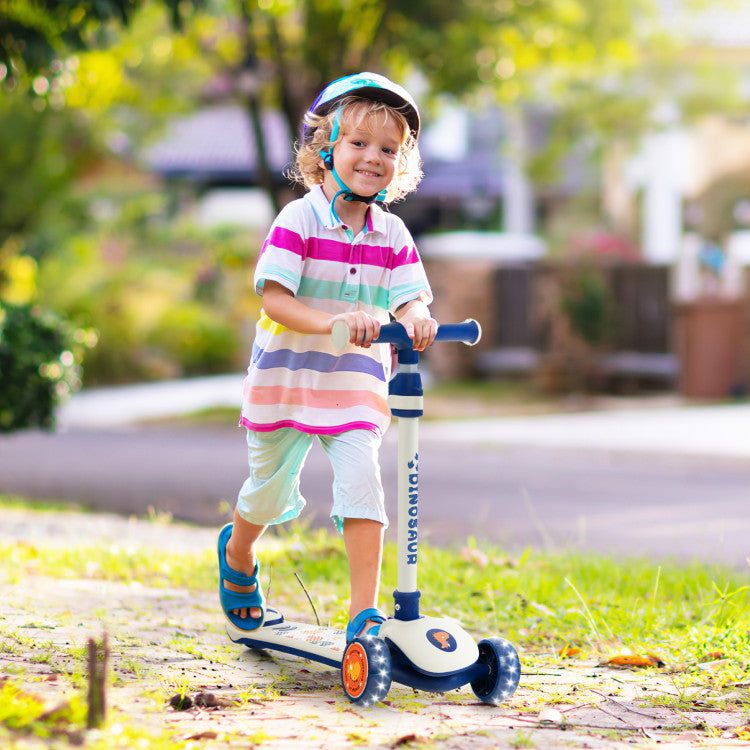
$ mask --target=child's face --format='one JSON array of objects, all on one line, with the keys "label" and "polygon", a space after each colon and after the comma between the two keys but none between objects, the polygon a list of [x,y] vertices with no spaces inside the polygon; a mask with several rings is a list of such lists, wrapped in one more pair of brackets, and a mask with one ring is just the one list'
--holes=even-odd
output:
[{"label": "child's face", "polygon": [[[367,196],[376,194],[388,187],[395,175],[402,138],[401,128],[393,117],[381,113],[368,115],[356,121],[344,120],[341,125],[342,135],[334,148],[334,162],[337,173],[346,186],[356,194]],[[324,175],[324,188],[328,187],[335,193],[339,188],[331,172],[327,170]]]}]

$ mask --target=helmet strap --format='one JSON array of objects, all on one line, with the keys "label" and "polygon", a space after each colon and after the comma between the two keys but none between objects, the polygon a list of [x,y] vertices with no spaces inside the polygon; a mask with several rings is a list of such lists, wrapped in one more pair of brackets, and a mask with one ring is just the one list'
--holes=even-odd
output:
[{"label": "helmet strap", "polygon": [[338,137],[340,128],[340,119],[341,107],[335,114],[330,137],[331,145],[329,149],[320,151],[319,153],[323,161],[324,167],[330,171],[340,188],[331,201],[331,216],[337,223],[342,223],[335,210],[335,201],[342,194],[345,201],[356,201],[371,204],[377,201],[385,201],[386,193],[385,189],[375,194],[368,196],[364,196],[353,192],[342,180],[335,169],[333,153],[334,148],[334,144]]}]

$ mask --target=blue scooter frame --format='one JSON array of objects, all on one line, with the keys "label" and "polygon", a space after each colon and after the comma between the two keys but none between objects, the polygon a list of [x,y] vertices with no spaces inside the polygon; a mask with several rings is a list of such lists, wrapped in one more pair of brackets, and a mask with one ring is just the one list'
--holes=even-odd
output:
[{"label": "blue scooter frame", "polygon": [[[423,395],[418,353],[400,322],[382,325],[374,344],[391,344],[397,351],[399,368],[389,385],[389,407],[398,420],[398,560],[397,589],[394,593],[394,615],[381,625],[378,636],[359,636],[347,644],[344,631],[288,621],[269,607],[263,626],[254,631],[241,631],[227,623],[227,632],[231,640],[255,648],[274,649],[308,658],[340,669],[343,689],[351,701],[366,706],[384,699],[393,681],[424,691],[443,692],[469,684],[477,697],[485,703],[498,704],[513,695],[520,679],[520,662],[515,648],[505,639],[494,636],[475,642],[453,618],[423,616],[419,610],[420,592],[417,587],[419,490],[418,424],[423,412]],[[435,341],[456,341],[471,345],[476,344],[482,334],[479,324],[472,319],[462,323],[439,325]],[[342,322],[334,326],[332,337],[337,348],[344,350],[349,338],[348,326]]]}]

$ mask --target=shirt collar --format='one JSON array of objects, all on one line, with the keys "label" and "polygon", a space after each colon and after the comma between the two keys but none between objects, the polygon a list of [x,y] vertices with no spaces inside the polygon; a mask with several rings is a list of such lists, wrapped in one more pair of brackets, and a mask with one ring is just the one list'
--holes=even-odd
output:
[{"label": "shirt collar", "polygon": [[[305,196],[305,199],[309,201],[318,220],[323,227],[327,229],[333,229],[342,226],[342,222],[335,219],[332,215],[330,208],[330,203],[326,197],[321,185],[314,185]],[[378,205],[373,203],[369,207],[366,218],[366,232],[378,232],[384,235],[386,225],[385,214],[382,208]]]}]

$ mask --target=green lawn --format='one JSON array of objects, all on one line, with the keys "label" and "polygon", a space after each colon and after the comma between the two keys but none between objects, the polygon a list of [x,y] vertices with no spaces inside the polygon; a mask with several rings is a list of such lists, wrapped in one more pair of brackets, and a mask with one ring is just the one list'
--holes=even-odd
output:
[{"label": "green lawn", "polygon": [[[425,609],[435,614],[454,615],[478,634],[503,633],[527,653],[558,651],[568,647],[604,657],[627,650],[637,653],[657,653],[666,664],[693,665],[709,654],[721,652],[726,658],[727,679],[739,679],[750,668],[750,592],[746,571],[719,566],[609,557],[571,552],[551,553],[529,548],[516,558],[500,548],[481,546],[472,540],[450,549],[421,544],[419,582]],[[212,548],[185,555],[148,548],[124,549],[83,541],[79,545],[63,548],[5,542],[0,543],[0,566],[11,579],[22,577],[25,571],[52,571],[60,578],[90,577],[124,581],[138,580],[145,586],[175,586],[207,591],[215,588],[215,554]],[[293,607],[304,599],[294,574],[298,574],[317,602],[320,619],[338,625],[346,624],[349,574],[340,537],[292,523],[270,539],[263,553],[264,568],[271,577],[275,605]],[[387,544],[384,557],[381,604],[388,611],[391,607],[390,594],[396,583],[395,545]],[[19,504],[19,498],[0,498],[0,508]]]}]

